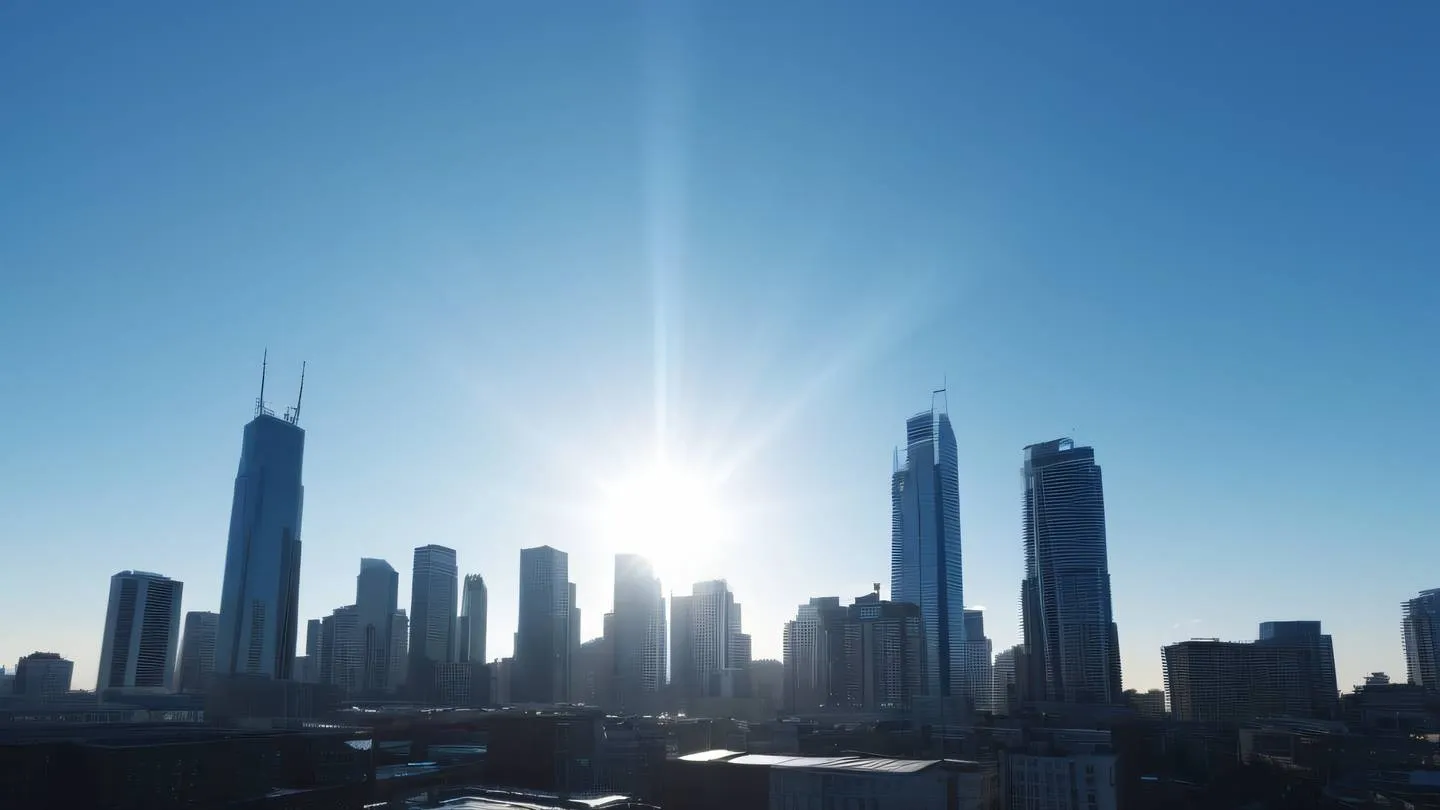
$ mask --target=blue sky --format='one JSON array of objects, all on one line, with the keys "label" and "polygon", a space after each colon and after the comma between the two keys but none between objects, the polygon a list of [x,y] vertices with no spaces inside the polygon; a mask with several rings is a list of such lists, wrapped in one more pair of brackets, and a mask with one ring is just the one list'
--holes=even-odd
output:
[{"label": "blue sky", "polygon": [[603,484],[650,464],[660,435],[673,464],[715,479],[733,530],[720,548],[693,550],[683,520],[664,545],[661,571],[729,578],[760,656],[779,657],[781,625],[811,595],[855,596],[888,579],[888,473],[904,422],[944,380],[960,445],[966,593],[1000,648],[1018,641],[1021,447],[1067,434],[1094,447],[1105,472],[1113,588],[1127,687],[1159,687],[1161,644],[1194,636],[1251,639],[1260,620],[1319,618],[1334,635],[1342,688],[1377,668],[1403,677],[1398,603],[1440,580],[1434,541],[1440,476],[1425,447],[1438,404],[1440,111],[1439,9],[1428,3],[898,3],[731,0],[697,5],[652,2],[191,4],[6,4],[0,14],[0,490],[6,560],[0,575],[0,661],[51,648],[77,661],[77,686],[93,684],[110,574],[131,567],[183,579],[186,610],[216,608],[241,427],[252,411],[262,349],[270,347],[272,404],[284,406],[307,359],[303,615],[314,618],[351,601],[360,556],[386,557],[401,571],[405,607],[412,547],[442,542],[490,583],[492,656],[510,651],[520,547],[548,543],[569,551],[589,638],[610,606],[610,549],[589,515]]}]

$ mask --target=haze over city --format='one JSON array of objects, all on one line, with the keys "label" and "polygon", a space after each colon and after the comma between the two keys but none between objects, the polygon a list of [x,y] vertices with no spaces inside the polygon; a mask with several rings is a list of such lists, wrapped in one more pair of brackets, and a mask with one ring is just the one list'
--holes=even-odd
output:
[{"label": "haze over city", "polygon": [[[0,73],[28,78],[1,91],[0,118],[0,373],[8,431],[0,478],[8,557],[0,573],[0,609],[14,618],[0,635],[0,662],[42,649],[65,653],[83,684],[97,670],[110,575],[132,568],[184,581],[184,610],[217,610],[241,428],[251,417],[268,348],[267,401],[291,405],[306,361],[302,620],[351,602],[359,557],[385,558],[401,570],[399,604],[408,604],[412,548],[442,543],[489,586],[490,656],[509,654],[521,548],[549,544],[568,552],[587,639],[600,634],[617,551],[649,556],[669,592],[722,576],[742,603],[755,658],[780,658],[781,627],[810,596],[853,597],[890,580],[890,471],[906,425],[940,387],[957,437],[966,602],[982,607],[997,651],[1020,642],[1022,447],[1068,435],[1093,448],[1104,471],[1110,571],[1126,689],[1161,687],[1160,646],[1191,637],[1251,640],[1261,620],[1319,619],[1333,638],[1341,688],[1378,669],[1403,676],[1399,603],[1439,583],[1430,564],[1437,474],[1421,443],[1440,400],[1432,359],[1440,338],[1435,278],[1438,112],[1416,98],[1436,77],[1424,30],[1340,6],[1228,18],[1136,3],[1104,19],[1058,2],[1024,11],[936,6],[905,16],[868,3],[738,3],[706,6],[573,4],[553,19],[539,6],[470,4],[428,17],[381,9],[360,16],[312,5],[262,17],[236,5],[63,10],[35,3],[0,11]],[[833,37],[800,36],[822,12]],[[671,498],[647,502],[661,480]]]}]

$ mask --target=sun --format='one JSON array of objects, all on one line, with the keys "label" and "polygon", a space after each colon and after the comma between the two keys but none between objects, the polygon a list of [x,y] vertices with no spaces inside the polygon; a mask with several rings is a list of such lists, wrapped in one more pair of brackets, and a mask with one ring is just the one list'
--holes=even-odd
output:
[{"label": "sun", "polygon": [[603,486],[597,517],[602,540],[610,553],[636,553],[648,559],[666,590],[687,591],[693,582],[716,576],[709,568],[722,557],[730,540],[731,520],[714,479],[664,463],[657,464]]}]

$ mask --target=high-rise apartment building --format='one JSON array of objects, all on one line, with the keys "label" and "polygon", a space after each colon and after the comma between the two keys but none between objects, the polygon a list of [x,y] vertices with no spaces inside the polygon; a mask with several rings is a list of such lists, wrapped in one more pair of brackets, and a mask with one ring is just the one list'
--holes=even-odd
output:
[{"label": "high-rise apartment building", "polygon": [[1333,720],[1340,705],[1331,638],[1321,632],[1319,622],[1268,622],[1261,625],[1261,638],[1252,642],[1224,642],[1212,639],[1189,640],[1162,648],[1167,698],[1172,716],[1186,722],[1237,722],[1269,717]]},{"label": "high-rise apartment building", "polygon": [[185,614],[176,680],[176,690],[182,692],[204,691],[207,677],[215,670],[215,652],[219,615],[213,612],[192,611]]},{"label": "high-rise apartment building", "polygon": [[578,629],[571,626],[577,615],[572,600],[573,589],[568,577],[568,554],[548,546],[521,550],[518,629],[516,634],[514,669],[511,686],[512,699],[521,703],[559,703],[568,701],[572,675],[572,657],[578,647]]},{"label": "high-rise apartment building", "polygon": [[180,625],[182,583],[157,574],[137,571],[123,571],[112,576],[96,690],[98,694],[107,689],[173,690],[174,672]]},{"label": "high-rise apartment building", "polygon": [[1406,658],[1408,682],[1432,689],[1440,689],[1440,588],[1423,591],[1416,597],[1406,601],[1402,606],[1402,638]]},{"label": "high-rise apartment building", "polygon": [[994,712],[994,683],[992,642],[985,634],[982,610],[976,609],[966,609],[964,613],[966,636],[963,649],[967,694],[975,711]]},{"label": "high-rise apartment building", "polygon": [[615,558],[613,615],[608,618],[613,628],[613,648],[609,651],[614,668],[608,680],[614,696],[606,696],[608,707],[613,700],[614,708],[623,712],[651,712],[656,696],[665,684],[666,616],[660,581],[655,577],[649,562],[639,555],[618,553]]},{"label": "high-rise apartment building", "polygon": [[264,403],[264,371],[254,419],[245,426],[233,498],[221,599],[216,655],[216,672],[223,675],[247,674],[287,680],[291,678],[298,631],[298,603],[301,554],[302,473],[305,433],[298,425],[300,399],[278,419]]},{"label": "high-rise apartment building", "polygon": [[1095,463],[1093,448],[1075,446],[1071,439],[1058,439],[1024,448],[1024,504],[1025,578],[1022,588],[1022,616],[1026,682],[1021,685],[1025,700],[1111,704],[1123,703],[1117,628],[1113,619],[1101,468]]},{"label": "high-rise apartment building", "polygon": [[942,699],[965,694],[962,553],[958,484],[958,453],[955,435],[947,413],[930,409],[906,420],[907,442],[903,464],[897,453],[892,481],[891,600],[920,605],[927,650],[927,694]]},{"label": "high-rise apartment building", "polygon": [[486,664],[488,593],[483,577],[477,574],[464,576],[461,594],[461,612],[459,622],[459,648],[458,660],[481,666]]},{"label": "high-rise apartment building", "polygon": [[877,592],[857,598],[847,609],[843,622],[843,645],[838,670],[844,673],[843,705],[853,710],[899,712],[909,711],[915,699],[926,695],[926,654],[919,606],[910,603],[881,601]]},{"label": "high-rise apartment building", "polygon": [[47,700],[65,696],[71,689],[74,665],[72,661],[65,659],[58,654],[46,652],[36,652],[21,658],[18,662],[12,687],[14,694],[40,700]]},{"label": "high-rise apartment building", "polygon": [[437,545],[417,547],[414,552],[409,629],[407,689],[418,700],[433,701],[438,700],[437,665],[453,660],[458,650],[454,637],[457,622],[458,568],[455,550]]},{"label": "high-rise apartment building", "polygon": [[361,693],[374,694],[390,689],[389,681],[391,629],[394,614],[398,609],[398,573],[385,559],[363,558],[357,580],[355,605],[359,623],[361,665],[357,687]]}]

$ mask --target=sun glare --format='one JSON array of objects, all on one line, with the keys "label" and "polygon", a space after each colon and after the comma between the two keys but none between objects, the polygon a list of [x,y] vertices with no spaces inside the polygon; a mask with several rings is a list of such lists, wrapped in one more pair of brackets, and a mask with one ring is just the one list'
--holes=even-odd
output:
[{"label": "sun glare", "polygon": [[693,581],[710,577],[709,566],[723,556],[730,529],[729,516],[721,501],[717,487],[705,477],[667,465],[659,465],[605,487],[599,511],[599,527],[604,541],[611,553],[636,553],[648,559],[666,590],[687,590]]}]

